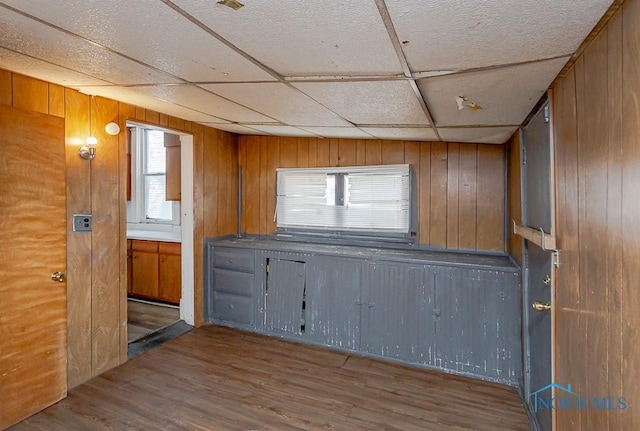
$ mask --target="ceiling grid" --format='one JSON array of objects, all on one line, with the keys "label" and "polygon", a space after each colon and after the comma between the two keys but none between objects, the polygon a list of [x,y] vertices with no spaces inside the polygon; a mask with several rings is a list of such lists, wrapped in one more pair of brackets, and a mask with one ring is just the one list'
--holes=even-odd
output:
[{"label": "ceiling grid", "polygon": [[307,1],[243,0],[244,6],[236,11],[210,0],[158,0],[139,2],[124,0],[58,0],[54,8],[47,2],[26,2],[22,0],[0,0],[0,67],[96,95],[100,95],[236,133],[364,139],[384,139],[502,143],[512,135],[614,0],[541,0],[537,2],[507,0],[503,2],[395,0]]}]

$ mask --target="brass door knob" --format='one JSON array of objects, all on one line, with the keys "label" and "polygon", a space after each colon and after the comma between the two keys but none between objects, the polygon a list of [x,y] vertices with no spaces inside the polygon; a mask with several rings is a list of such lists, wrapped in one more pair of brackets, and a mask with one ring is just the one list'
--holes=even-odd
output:
[{"label": "brass door knob", "polygon": [[51,273],[51,279],[54,281],[60,282],[64,282],[65,278],[65,276],[63,272],[58,271]]},{"label": "brass door knob", "polygon": [[550,302],[543,303],[540,301],[536,301],[532,303],[532,308],[537,311],[541,312],[545,311],[549,311],[551,309],[551,305]]}]

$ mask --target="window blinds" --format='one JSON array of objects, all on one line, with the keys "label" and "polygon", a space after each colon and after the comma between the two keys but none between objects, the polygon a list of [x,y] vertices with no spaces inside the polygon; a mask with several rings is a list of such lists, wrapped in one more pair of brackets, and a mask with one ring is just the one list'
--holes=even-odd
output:
[{"label": "window blinds", "polygon": [[410,168],[408,164],[398,165],[301,169],[277,169],[277,198],[276,215],[277,227],[283,229],[305,229],[346,231],[397,233],[406,234],[410,232],[411,198]]}]

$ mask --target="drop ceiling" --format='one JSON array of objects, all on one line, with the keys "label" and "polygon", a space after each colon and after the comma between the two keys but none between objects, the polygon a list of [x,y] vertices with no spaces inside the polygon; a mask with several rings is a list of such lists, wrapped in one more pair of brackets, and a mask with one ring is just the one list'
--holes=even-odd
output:
[{"label": "drop ceiling", "polygon": [[352,0],[339,2],[320,0],[241,0],[245,7],[235,10],[211,0],[5,0],[0,2],[0,67],[79,90],[83,93],[111,98],[236,133],[335,138],[437,140],[468,142],[504,143],[518,127],[611,4],[613,0],[512,0],[479,2],[474,0]]}]

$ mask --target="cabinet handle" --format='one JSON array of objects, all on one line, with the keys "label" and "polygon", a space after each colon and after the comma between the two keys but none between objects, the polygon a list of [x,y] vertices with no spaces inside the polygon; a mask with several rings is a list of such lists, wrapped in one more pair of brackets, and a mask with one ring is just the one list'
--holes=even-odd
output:
[{"label": "cabinet handle", "polygon": [[367,302],[367,307],[369,308],[373,308],[375,307],[375,303],[369,302],[368,304]]},{"label": "cabinet handle", "polygon": [[235,305],[233,304],[229,304],[229,309],[234,309],[235,307]]}]

